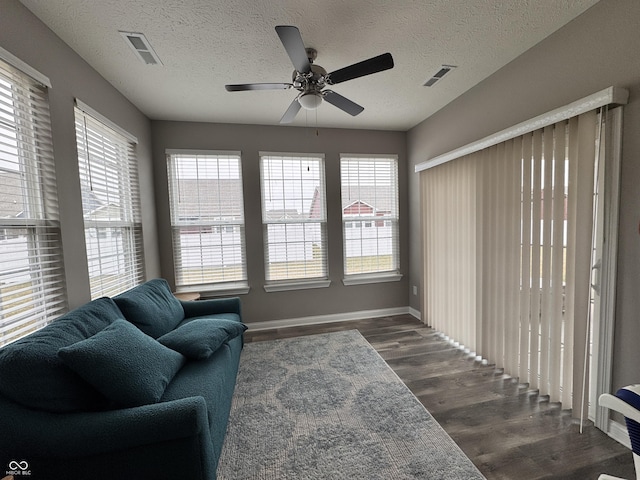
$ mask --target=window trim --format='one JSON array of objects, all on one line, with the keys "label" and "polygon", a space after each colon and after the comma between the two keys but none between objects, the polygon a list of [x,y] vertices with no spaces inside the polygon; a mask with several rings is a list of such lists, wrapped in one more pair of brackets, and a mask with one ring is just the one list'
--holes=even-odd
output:
[{"label": "window trim", "polygon": [[400,281],[404,276],[400,273],[388,273],[380,272],[382,273],[364,274],[355,274],[344,277],[342,281],[345,286],[361,285],[366,284],[384,283]]},{"label": "window trim", "polygon": [[185,287],[176,287],[176,293],[200,293],[202,297],[212,297],[234,295],[241,295],[248,294],[250,290],[250,286],[246,283],[238,282],[228,282],[218,288],[212,289],[210,284],[192,285]]},{"label": "window trim", "polygon": [[[0,345],[7,345],[51,323],[68,309],[56,182],[48,91],[51,86],[49,79],[5,50],[0,48],[0,68],[4,85],[0,96],[21,111],[19,116],[10,106],[6,113],[11,118],[1,123],[7,133],[15,132],[15,147],[12,147],[11,135],[7,136],[3,146],[3,161],[8,164],[2,170],[10,179],[12,171],[21,193],[9,193],[19,197],[22,213],[10,212],[15,216],[1,219],[0,224],[3,241],[17,239],[18,250],[4,251],[5,255],[0,260],[0,276],[9,278],[4,288],[9,289],[8,294],[1,299]],[[26,267],[14,264],[24,259]],[[18,214],[25,218],[15,218]],[[11,186],[10,180],[6,185]]]},{"label": "window trim", "polygon": [[328,279],[324,280],[312,280],[304,281],[306,280],[286,281],[274,281],[267,283],[263,286],[264,290],[269,293],[276,292],[323,288],[328,288],[331,284],[331,280]]},{"label": "window trim", "polygon": [[210,222],[205,223],[193,222],[174,222],[172,193],[174,187],[171,172],[171,163],[174,156],[182,155],[191,156],[206,156],[210,157],[223,156],[237,156],[241,185],[243,181],[242,160],[242,151],[236,150],[177,149],[166,148],[165,151],[169,200],[169,215],[171,227],[171,239],[175,287],[177,293],[192,292],[199,292],[204,297],[247,294],[250,290],[248,279],[248,270],[246,250],[246,217],[244,209],[244,187],[242,198],[242,222],[232,221],[227,225],[237,225],[241,227],[242,243],[242,255],[244,279],[220,282],[180,285],[177,281],[176,256],[176,246],[174,242],[174,229],[182,227],[220,227],[225,224],[220,222],[214,224]]},{"label": "window trim", "polygon": [[52,84],[49,78],[14,55],[10,52],[1,47],[0,48],[0,60],[2,60],[6,63],[30,77],[33,80],[39,83],[44,87],[51,89],[52,88]]},{"label": "window trim", "polygon": [[[134,271],[129,275],[118,275],[116,282],[101,282],[91,288],[91,299],[107,295],[112,296],[125,291],[144,281],[146,277],[144,254],[144,243],[137,154],[136,149],[138,143],[137,138],[80,100],[75,98],[75,120],[77,159],[80,177],[93,182],[101,177],[92,178],[89,143],[87,139],[87,130],[95,127],[97,133],[104,136],[111,145],[124,149],[125,153],[116,157],[118,176],[125,170],[121,178],[129,178],[133,180],[126,182],[126,197],[119,207],[124,214],[125,220],[96,220],[83,216],[88,274],[91,283],[91,261],[98,261],[102,277],[103,274],[101,260],[110,255],[100,255],[96,257],[90,257],[88,237],[89,230],[115,229],[122,232],[123,246],[130,245],[132,249],[124,249],[125,263]],[[112,161],[111,157],[101,157],[98,165],[106,165]],[[77,138],[81,133],[83,137],[82,151]],[[123,191],[119,191],[119,198],[122,198]],[[81,180],[81,188],[84,193],[84,188]],[[115,288],[109,288],[115,284]]]},{"label": "window trim", "polygon": [[[267,231],[268,225],[302,225],[310,223],[320,224],[323,238],[324,256],[324,275],[319,277],[292,279],[266,280],[263,287],[267,293],[321,288],[328,288],[332,282],[329,278],[328,235],[328,226],[326,202],[326,157],[324,153],[307,153],[259,151],[261,200],[261,218],[263,230],[264,262],[265,276],[268,270],[268,244]],[[323,215],[321,219],[284,219],[273,222],[265,222],[264,189],[264,176],[263,161],[264,157],[280,157],[294,159],[302,159],[306,158],[320,160],[320,184],[323,189],[322,195]]]},{"label": "window trim", "polygon": [[136,137],[91,107],[84,102],[77,98],[76,97],[75,102],[77,108],[112,130],[126,138],[129,141],[137,145],[139,143],[137,137]]},{"label": "window trim", "polygon": [[[360,215],[356,216],[352,215],[345,217],[341,199],[341,214],[343,253],[343,277],[342,281],[343,285],[347,286],[393,282],[399,281],[404,277],[401,272],[400,249],[400,218],[399,187],[399,156],[396,154],[386,154],[340,153],[340,183],[342,191],[342,163],[343,159],[382,160],[391,160],[395,162],[395,174],[396,178],[395,193],[396,213],[394,218],[384,216],[380,217],[373,215]],[[348,274],[346,272],[346,229],[357,229],[361,230],[369,227],[362,225],[357,227],[352,223],[357,222],[370,222],[374,223],[381,220],[385,221],[385,227],[387,222],[395,222],[397,244],[394,249],[397,254],[397,268],[394,270]]]}]

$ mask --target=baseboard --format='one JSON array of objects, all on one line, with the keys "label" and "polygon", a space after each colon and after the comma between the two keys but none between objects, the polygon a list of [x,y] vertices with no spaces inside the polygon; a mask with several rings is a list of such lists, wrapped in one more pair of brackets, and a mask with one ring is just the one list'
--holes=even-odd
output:
[{"label": "baseboard", "polygon": [[414,317],[419,320],[422,320],[420,311],[415,309],[411,307],[409,307],[409,314],[410,314]]},{"label": "baseboard", "polygon": [[251,331],[269,330],[273,329],[300,326],[328,323],[376,318],[396,315],[409,314],[419,319],[419,312],[407,306],[408,307],[402,307],[342,313],[338,314],[320,315],[269,321],[246,323]]},{"label": "baseboard", "polygon": [[619,443],[631,449],[631,445],[630,440],[626,426],[613,420],[609,420],[608,429],[608,435]]}]

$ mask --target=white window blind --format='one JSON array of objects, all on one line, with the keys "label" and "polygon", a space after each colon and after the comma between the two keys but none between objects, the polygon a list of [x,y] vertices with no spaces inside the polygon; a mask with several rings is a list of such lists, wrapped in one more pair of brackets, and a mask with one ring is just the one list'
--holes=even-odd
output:
[{"label": "white window blind", "polygon": [[239,152],[194,152],[169,150],[167,156],[176,289],[214,290],[247,285],[241,156]]},{"label": "white window blind", "polygon": [[341,186],[345,276],[365,274],[398,273],[399,269],[398,210],[398,185],[397,158],[366,156],[341,155]]},{"label": "white window blind", "polygon": [[47,89],[26,75],[0,60],[0,347],[44,326],[66,310],[66,295],[61,244]]},{"label": "white window blind", "polygon": [[324,157],[320,155],[282,154],[261,153],[262,212],[265,249],[265,269],[267,282],[284,282],[328,279],[327,256]]},{"label": "white window blind", "polygon": [[136,142],[77,106],[75,112],[76,135],[88,266],[92,298],[115,295],[144,282],[144,260],[136,149]]},{"label": "white window blind", "polygon": [[421,172],[423,216],[425,308],[425,321],[458,343],[463,348],[480,356],[544,395],[549,395],[551,402],[562,402],[564,408],[572,408],[574,416],[579,416],[583,408],[582,389],[588,388],[583,383],[589,324],[594,185],[594,173],[602,129],[598,112],[590,111]]}]

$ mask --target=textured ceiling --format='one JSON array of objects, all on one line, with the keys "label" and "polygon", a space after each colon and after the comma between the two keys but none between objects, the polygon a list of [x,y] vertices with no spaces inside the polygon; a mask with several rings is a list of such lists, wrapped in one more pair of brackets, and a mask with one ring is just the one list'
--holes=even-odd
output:
[{"label": "textured ceiling", "polygon": [[[290,82],[293,67],[274,29],[275,25],[294,25],[299,28],[305,45],[318,50],[316,62],[329,72],[386,52],[393,54],[396,66],[390,70],[336,85],[332,89],[366,108],[358,117],[352,117],[325,102],[317,111],[299,113],[293,125],[311,124],[326,127],[407,130],[426,118],[583,12],[599,0],[392,0],[129,0],[20,0],[26,6],[144,113],[152,119],[159,119],[276,125],[296,94],[295,90],[235,92],[224,91],[227,83]],[[125,42],[118,30],[144,33],[164,65],[149,66],[142,63]],[[423,87],[424,82],[439,70],[442,64],[457,65],[455,69],[433,87]]]}]

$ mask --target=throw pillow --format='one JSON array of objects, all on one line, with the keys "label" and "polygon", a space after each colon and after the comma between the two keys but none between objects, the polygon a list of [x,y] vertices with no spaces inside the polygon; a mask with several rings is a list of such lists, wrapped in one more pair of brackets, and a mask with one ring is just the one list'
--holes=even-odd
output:
[{"label": "throw pillow", "polygon": [[168,384],[186,360],[181,354],[162,345],[130,323],[124,320],[116,320],[112,324],[88,339],[60,349],[57,354],[67,366],[104,395],[120,406],[131,407],[158,402]]},{"label": "throw pillow", "polygon": [[171,331],[184,319],[184,310],[181,303],[172,293],[166,280],[158,278],[149,281],[112,298],[123,313],[125,318],[145,333],[155,338]]},{"label": "throw pillow", "polygon": [[199,359],[207,358],[211,355],[225,342],[243,333],[248,328],[243,323],[231,320],[207,318],[198,318],[189,321],[181,325],[175,330],[164,335],[158,339],[158,342],[190,358]]},{"label": "throw pillow", "polygon": [[0,349],[0,394],[15,402],[33,409],[59,413],[99,410],[107,406],[108,400],[94,388],[65,366],[57,354],[60,349],[91,337],[118,319],[122,319],[122,314],[111,298],[101,298],[92,301],[60,317],[45,327]]}]

